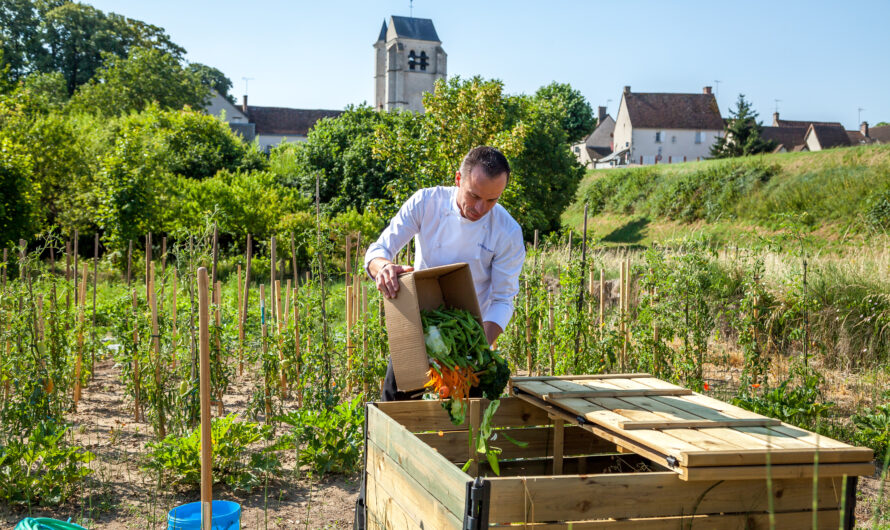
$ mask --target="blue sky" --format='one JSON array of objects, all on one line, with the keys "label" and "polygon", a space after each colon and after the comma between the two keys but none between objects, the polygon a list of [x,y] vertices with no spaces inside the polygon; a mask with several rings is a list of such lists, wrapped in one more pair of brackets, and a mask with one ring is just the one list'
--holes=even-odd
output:
[{"label": "blue sky", "polygon": [[[593,107],[606,104],[614,117],[624,84],[639,92],[700,92],[704,85],[714,85],[722,114],[726,115],[740,92],[745,94],[768,125],[777,102],[783,119],[839,121],[849,129],[857,128],[857,108],[863,108],[862,121],[890,121],[890,0],[850,2],[759,0],[740,2],[712,1],[486,0],[415,0],[413,15],[433,20],[448,57],[448,76],[479,76],[503,80],[507,93],[530,93],[552,81],[566,82],[582,92]],[[174,41],[186,48],[188,60],[216,66],[232,79],[238,100],[249,76],[249,101],[253,105],[340,109],[351,103],[373,102],[373,44],[385,17],[409,14],[409,0],[360,0],[235,2],[227,0],[94,0],[91,5],[164,27]]]}]

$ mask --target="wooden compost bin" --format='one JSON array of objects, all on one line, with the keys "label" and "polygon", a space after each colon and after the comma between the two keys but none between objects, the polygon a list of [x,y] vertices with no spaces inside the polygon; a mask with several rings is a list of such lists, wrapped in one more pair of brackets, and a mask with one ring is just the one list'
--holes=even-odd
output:
[{"label": "wooden compost bin", "polygon": [[[491,424],[527,446],[521,448],[500,435],[492,444],[504,449],[499,458],[501,475],[496,477],[486,463],[473,465],[466,474],[460,469],[471,456],[467,426],[453,426],[438,401],[369,403],[367,407],[365,481],[368,528],[405,529],[475,529],[529,525],[537,529],[662,528],[771,528],[771,517],[775,528],[814,528],[852,528],[857,476],[873,474],[872,450],[850,446],[744,410],[643,374],[514,378],[511,382],[512,397],[503,398]],[[477,427],[487,400],[470,400],[468,422]]]}]

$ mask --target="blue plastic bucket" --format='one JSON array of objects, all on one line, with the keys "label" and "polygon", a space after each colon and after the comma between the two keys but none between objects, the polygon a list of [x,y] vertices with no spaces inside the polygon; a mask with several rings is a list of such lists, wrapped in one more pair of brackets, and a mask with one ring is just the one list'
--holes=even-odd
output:
[{"label": "blue plastic bucket", "polygon": [[[201,502],[193,502],[176,507],[168,513],[168,530],[201,530]],[[213,500],[212,505],[212,530],[240,530],[240,522],[241,508],[240,504],[231,501]]]}]

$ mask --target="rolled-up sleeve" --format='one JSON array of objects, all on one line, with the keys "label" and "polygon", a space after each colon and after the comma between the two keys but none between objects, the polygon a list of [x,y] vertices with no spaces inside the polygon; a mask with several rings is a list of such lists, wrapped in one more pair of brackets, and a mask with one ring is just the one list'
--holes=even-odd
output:
[{"label": "rolled-up sleeve", "polygon": [[490,304],[483,317],[483,321],[495,322],[504,331],[512,316],[514,309],[513,301],[519,290],[519,278],[525,257],[525,248],[520,226],[516,225],[515,229],[505,238],[503,246],[497,250],[491,265],[491,289]]},{"label": "rolled-up sleeve", "polygon": [[378,258],[384,258],[391,261],[396,254],[419,232],[422,215],[422,202],[424,190],[419,190],[406,201],[381,234],[377,240],[368,247],[364,260],[364,267],[367,274],[371,277],[368,267],[372,260]]}]

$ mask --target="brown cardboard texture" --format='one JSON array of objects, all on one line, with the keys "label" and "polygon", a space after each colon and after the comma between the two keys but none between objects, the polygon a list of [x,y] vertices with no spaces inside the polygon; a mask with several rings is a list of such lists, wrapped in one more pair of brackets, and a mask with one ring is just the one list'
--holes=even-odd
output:
[{"label": "brown cardboard texture", "polygon": [[421,319],[420,310],[436,309],[440,307],[465,309],[474,315],[481,324],[481,314],[469,266],[465,263],[457,263],[403,274],[399,276],[399,289],[395,299],[384,299],[387,333],[397,387],[401,392],[421,389],[428,380],[429,360],[426,350]]}]

